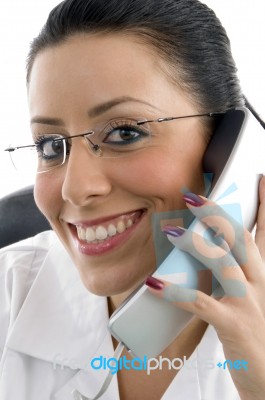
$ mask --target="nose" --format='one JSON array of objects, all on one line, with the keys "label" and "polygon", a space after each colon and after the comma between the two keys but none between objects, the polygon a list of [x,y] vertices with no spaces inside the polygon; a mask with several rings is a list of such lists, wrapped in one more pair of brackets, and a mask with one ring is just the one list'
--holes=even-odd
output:
[{"label": "nose", "polygon": [[84,138],[77,138],[72,142],[71,150],[65,165],[65,173],[62,188],[62,197],[64,201],[68,201],[75,206],[83,206],[88,204],[101,196],[106,196],[111,192],[112,186],[104,167],[104,159],[93,154],[86,143]]}]

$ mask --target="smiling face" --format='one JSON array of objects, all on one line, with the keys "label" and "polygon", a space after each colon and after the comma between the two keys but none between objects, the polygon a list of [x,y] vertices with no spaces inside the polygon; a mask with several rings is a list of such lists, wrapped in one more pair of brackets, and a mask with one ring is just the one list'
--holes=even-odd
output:
[{"label": "smiling face", "polygon": [[[86,287],[96,294],[109,296],[129,292],[141,283],[155,268],[155,260],[151,226],[152,213],[184,208],[181,191],[184,187],[197,192],[203,191],[201,161],[206,145],[203,125],[198,117],[176,121],[150,124],[154,139],[153,144],[143,150],[130,153],[127,157],[106,158],[94,156],[85,138],[72,138],[70,154],[65,164],[50,171],[36,175],[35,196],[38,206],[47,218],[72,258]],[[137,43],[135,39],[119,35],[86,35],[74,36],[59,46],[46,49],[38,55],[34,63],[29,84],[29,104],[34,138],[48,134],[59,134],[66,137],[87,132],[98,126],[104,126],[112,119],[127,120],[128,116],[137,119],[153,119],[161,117],[197,114],[198,110],[181,89],[172,84],[159,65],[158,58],[147,45]]]}]

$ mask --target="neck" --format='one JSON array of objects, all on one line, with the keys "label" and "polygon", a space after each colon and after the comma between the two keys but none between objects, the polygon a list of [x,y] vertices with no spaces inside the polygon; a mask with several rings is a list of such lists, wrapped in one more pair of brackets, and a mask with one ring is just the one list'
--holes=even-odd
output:
[{"label": "neck", "polygon": [[137,287],[136,288],[132,288],[129,290],[119,294],[108,297],[108,305],[109,315],[111,316],[112,313],[121,305],[123,301],[125,301],[128,296],[130,296]]}]

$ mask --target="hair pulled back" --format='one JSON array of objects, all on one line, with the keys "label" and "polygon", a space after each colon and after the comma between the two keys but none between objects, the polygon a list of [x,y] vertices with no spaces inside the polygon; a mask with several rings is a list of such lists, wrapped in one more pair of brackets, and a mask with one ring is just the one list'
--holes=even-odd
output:
[{"label": "hair pulled back", "polygon": [[236,72],[236,67],[231,52],[230,43],[225,31],[215,13],[204,4],[197,0],[71,0],[65,0],[53,9],[50,13],[46,23],[38,36],[33,40],[28,57],[27,68],[27,82],[30,82],[30,73],[36,57],[39,53],[47,48],[59,45],[74,35],[82,33],[96,34],[100,33],[104,34],[113,33],[132,34],[152,46],[153,50],[162,58],[168,67],[168,74],[173,81],[184,88],[196,102],[202,111],[219,111],[244,104],[244,98],[242,94]]}]

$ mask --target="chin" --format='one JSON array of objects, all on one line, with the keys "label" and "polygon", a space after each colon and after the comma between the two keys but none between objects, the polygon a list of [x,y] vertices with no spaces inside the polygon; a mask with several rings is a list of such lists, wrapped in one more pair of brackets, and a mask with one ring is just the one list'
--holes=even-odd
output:
[{"label": "chin", "polygon": [[[122,280],[113,278],[114,277],[110,278],[106,275],[104,280],[97,275],[93,280],[91,273],[89,277],[81,275],[81,279],[84,285],[90,293],[92,293],[98,296],[107,297],[123,295],[125,297],[126,297],[143,283],[145,279],[145,276],[141,280],[137,279],[137,280],[131,278],[131,279]],[[110,280],[111,279],[111,283]]]}]

